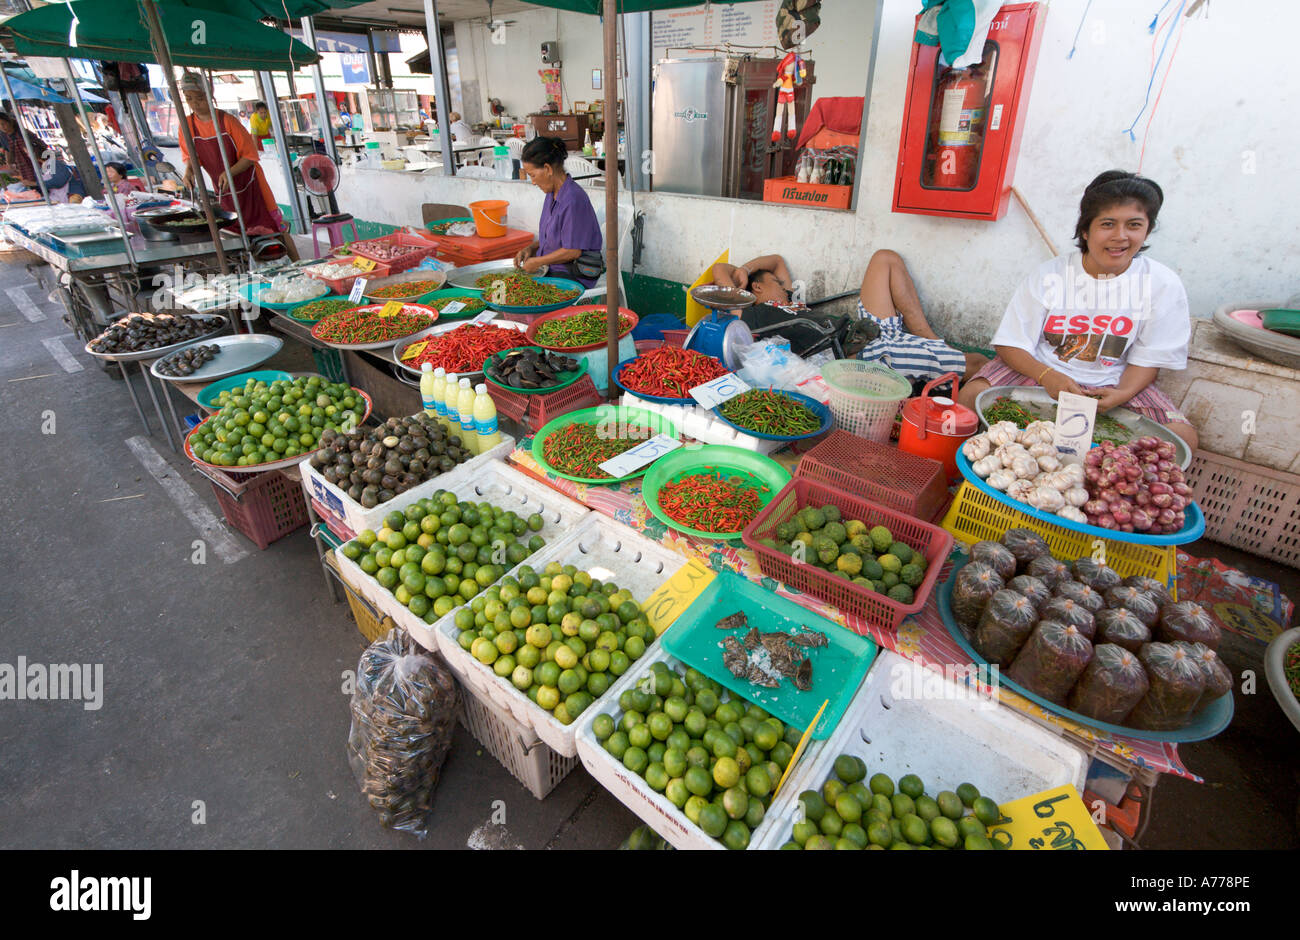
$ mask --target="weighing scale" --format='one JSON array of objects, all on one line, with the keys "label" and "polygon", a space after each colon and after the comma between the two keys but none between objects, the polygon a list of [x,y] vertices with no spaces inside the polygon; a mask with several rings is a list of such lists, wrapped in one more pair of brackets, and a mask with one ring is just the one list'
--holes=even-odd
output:
[{"label": "weighing scale", "polygon": [[736,371],[740,366],[739,350],[753,344],[753,333],[736,312],[756,304],[756,296],[747,290],[710,285],[691,288],[690,294],[693,299],[710,310],[710,315],[696,323],[685,339],[684,347],[716,358],[732,371]]}]

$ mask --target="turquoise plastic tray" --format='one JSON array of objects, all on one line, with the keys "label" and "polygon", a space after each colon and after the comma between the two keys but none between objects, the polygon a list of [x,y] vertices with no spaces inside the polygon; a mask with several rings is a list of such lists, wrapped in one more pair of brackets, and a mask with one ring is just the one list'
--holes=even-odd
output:
[{"label": "turquoise plastic tray", "polygon": [[[797,604],[731,572],[722,572],[661,637],[664,648],[673,656],[789,724],[806,730],[824,701],[830,700],[811,737],[820,740],[830,737],[879,651],[874,642],[830,621]],[[741,639],[752,626],[763,632],[797,633],[804,626],[828,635],[829,645],[808,651],[813,664],[813,687],[807,692],[798,691],[790,680],[782,679],[779,689],[768,689],[735,677],[722,663],[722,640],[729,634]],[[717,621],[741,610],[749,617],[747,626],[726,631],[715,626]]]},{"label": "turquoise plastic tray", "polygon": [[[1064,719],[1116,735],[1151,741],[1176,743],[1200,741],[1216,736],[1228,726],[1234,714],[1233,696],[1230,691],[1193,716],[1192,722],[1182,728],[1165,732],[1136,729],[1100,721],[1065,708],[1031,692],[1009,679],[1003,670],[999,675],[999,683]],[[954,566],[948,579],[941,586],[938,592],[938,606],[941,617],[950,635],[977,666],[989,666],[988,662],[973,647],[957,623],[951,609],[951,597],[958,571],[964,566],[965,562]]]},{"label": "turquoise plastic tray", "polygon": [[269,384],[275,381],[288,381],[294,377],[289,373],[279,370],[262,370],[241,373],[210,383],[199,392],[196,400],[202,407],[215,409],[219,407],[216,403],[217,396],[223,391],[238,387],[242,388],[250,378],[256,381],[262,381]]}]

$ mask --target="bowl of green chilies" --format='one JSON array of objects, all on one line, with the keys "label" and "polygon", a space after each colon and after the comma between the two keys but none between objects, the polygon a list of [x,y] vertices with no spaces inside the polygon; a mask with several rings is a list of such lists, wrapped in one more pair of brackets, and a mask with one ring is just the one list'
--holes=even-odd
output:
[{"label": "bowl of green chilies", "polygon": [[752,389],[712,409],[713,413],[730,426],[747,435],[765,440],[789,442],[814,437],[830,430],[834,418],[827,406],[805,395],[784,390],[768,389]]},{"label": "bowl of green chilies", "polygon": [[[531,343],[546,349],[563,352],[584,352],[604,348],[607,342],[607,306],[602,304],[569,307],[543,315],[530,323],[526,332]],[[619,340],[635,329],[639,321],[638,315],[629,309],[620,307]]]}]

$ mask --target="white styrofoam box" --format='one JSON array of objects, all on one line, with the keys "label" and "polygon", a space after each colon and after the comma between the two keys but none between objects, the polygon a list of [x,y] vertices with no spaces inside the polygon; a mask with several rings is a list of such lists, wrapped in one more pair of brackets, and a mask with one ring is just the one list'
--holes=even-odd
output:
[{"label": "white styrofoam box", "polygon": [[545,745],[534,732],[516,722],[509,712],[496,707],[492,703],[468,694],[462,697],[461,721],[480,744],[539,800],[543,799],[579,764],[576,757],[563,758]]},{"label": "white styrofoam box", "polygon": [[[594,704],[584,712],[577,723],[576,742],[578,756],[592,777],[675,848],[694,850],[724,850],[725,846],[698,827],[662,793],[657,792],[639,775],[629,770],[604,749],[592,730],[592,723],[598,714],[605,713],[614,718],[617,726],[623,712],[617,703],[622,691],[640,681],[650,670],[655,662],[663,661],[675,669],[685,670],[686,666],[657,644],[622,677],[619,688],[609,690],[605,699],[608,703],[603,709]],[[796,770],[769,807],[763,820],[751,835],[749,848],[756,849],[771,841],[773,831],[788,826],[799,790],[792,788]],[[806,750],[800,764],[806,762],[810,751]],[[734,697],[727,691],[723,699]]]},{"label": "white styrofoam box", "polygon": [[368,509],[350,498],[344,490],[326,480],[310,463],[310,456],[299,465],[303,487],[309,499],[314,499],[324,511],[354,534],[366,529],[380,530],[384,518],[389,512],[403,510],[408,506],[440,489],[449,489],[456,480],[473,477],[483,465],[493,460],[503,460],[514,450],[515,440],[503,434],[501,443],[489,450],[400,494],[390,501]]},{"label": "white styrofoam box", "polygon": [[[540,571],[547,563],[571,564],[605,582],[614,582],[642,602],[689,561],[685,557],[641,535],[629,527],[595,512],[580,522],[569,536],[531,556],[526,563]],[[536,732],[541,740],[563,757],[575,756],[577,721],[566,726],[515,688],[508,678],[498,677],[492,668],[481,663],[460,647],[453,612],[434,626],[442,656],[464,682],[510,713],[522,724]],[[634,668],[630,669],[587,709],[587,713],[618,698]],[[658,648],[656,640],[647,651]]]},{"label": "white styrofoam box", "polygon": [[[514,469],[497,458],[479,466],[471,478],[449,474],[436,479],[442,484],[436,488],[454,492],[462,501],[485,501],[522,515],[541,514],[544,519],[543,529],[527,535],[540,535],[549,544],[561,540],[575,529],[577,523],[591,512],[587,508]],[[362,572],[359,566],[339,552],[337,562],[347,573],[347,577],[378,610],[389,615],[426,649],[436,651],[438,647],[434,626],[416,617],[373,577]],[[523,563],[531,563],[537,557],[536,553]]]},{"label": "white styrofoam box", "polygon": [[[1085,751],[1008,707],[976,695],[969,688],[893,652],[883,649],[831,737],[805,756],[782,792],[795,797],[804,790],[819,790],[832,772],[835,758],[847,752],[866,761],[868,776],[883,772],[895,781],[909,772],[920,777],[931,796],[967,781],[1000,804],[1069,783],[1082,793],[1089,761]],[[775,849],[788,840],[795,818],[793,804],[777,826],[765,833],[762,848]]]},{"label": "white styrofoam box", "polygon": [[765,440],[745,434],[730,426],[708,410],[698,405],[688,406],[671,405],[644,400],[626,391],[620,403],[625,406],[638,408],[663,416],[672,422],[680,434],[707,444],[733,446],[768,456],[786,446],[789,442]]}]

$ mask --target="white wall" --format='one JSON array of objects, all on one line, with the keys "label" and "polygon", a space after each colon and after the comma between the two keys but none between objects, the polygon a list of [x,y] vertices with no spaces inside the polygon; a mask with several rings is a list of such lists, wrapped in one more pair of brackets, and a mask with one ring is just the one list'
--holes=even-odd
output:
[{"label": "white wall", "polygon": [[[1260,4],[1215,5],[1211,17],[1189,20],[1148,139],[1143,172],[1162,184],[1167,198],[1149,254],[1180,272],[1196,316],[1209,316],[1217,305],[1236,299],[1288,296],[1300,289],[1293,262],[1300,250],[1295,214],[1294,154],[1300,146],[1300,80],[1277,66],[1290,55],[1289,38],[1300,25],[1300,8],[1269,5],[1269,28],[1260,28]],[[689,284],[724,247],[743,258],[774,250],[787,255],[796,276],[808,280],[812,297],[857,286],[872,250],[887,247],[901,252],[915,276],[923,303],[937,329],[957,339],[987,343],[1018,280],[1049,251],[1015,202],[998,223],[891,213],[890,208],[915,7],[913,0],[886,0],[868,117],[867,146],[860,168],[862,189],[856,214],[667,194],[638,194],[635,202],[647,215],[641,272]],[[1054,3],[1047,19],[1021,147],[1016,183],[1061,250],[1069,245],[1082,188],[1097,172],[1114,167],[1136,169],[1141,145],[1121,133],[1141,107],[1152,41],[1145,28],[1152,10],[1120,0],[1094,0],[1074,57],[1066,60],[1084,3]],[[535,224],[541,194],[523,185],[429,177],[404,178],[403,186],[347,174],[340,206],[374,222],[419,223],[419,202],[462,202],[483,198],[511,199],[511,223]]]}]

